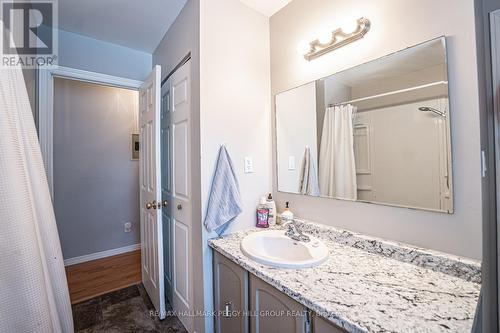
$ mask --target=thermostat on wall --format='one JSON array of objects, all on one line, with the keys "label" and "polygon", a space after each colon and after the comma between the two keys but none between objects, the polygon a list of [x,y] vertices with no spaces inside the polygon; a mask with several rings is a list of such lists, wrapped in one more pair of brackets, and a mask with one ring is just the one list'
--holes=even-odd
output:
[{"label": "thermostat on wall", "polygon": [[132,134],[132,146],[131,144],[132,150],[132,160],[139,160],[139,151],[140,147],[139,138],[139,134]]}]

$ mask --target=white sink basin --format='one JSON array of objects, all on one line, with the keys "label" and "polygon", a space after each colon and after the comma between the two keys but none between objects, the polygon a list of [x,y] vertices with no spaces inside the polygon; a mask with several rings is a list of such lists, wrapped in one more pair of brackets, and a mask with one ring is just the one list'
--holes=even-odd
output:
[{"label": "white sink basin", "polygon": [[241,244],[241,251],[248,257],[262,264],[283,268],[301,268],[312,267],[320,264],[326,260],[328,256],[328,250],[325,244],[316,238],[310,236],[310,242],[301,242],[295,241],[286,236],[284,230],[268,230],[251,233],[242,239]]}]

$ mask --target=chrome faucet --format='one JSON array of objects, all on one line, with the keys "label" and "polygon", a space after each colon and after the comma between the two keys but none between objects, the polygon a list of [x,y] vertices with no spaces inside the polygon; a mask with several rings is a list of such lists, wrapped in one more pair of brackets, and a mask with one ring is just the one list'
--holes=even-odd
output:
[{"label": "chrome faucet", "polygon": [[284,225],[282,226],[287,228],[285,235],[295,241],[308,242],[310,241],[310,237],[304,234],[303,233],[294,221],[292,220],[293,221],[288,221],[283,224]]}]

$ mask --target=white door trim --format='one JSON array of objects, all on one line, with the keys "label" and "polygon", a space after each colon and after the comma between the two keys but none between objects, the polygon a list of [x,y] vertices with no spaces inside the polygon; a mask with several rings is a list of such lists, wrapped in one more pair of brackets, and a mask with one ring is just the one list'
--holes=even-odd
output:
[{"label": "white door trim", "polygon": [[138,90],[143,82],[135,80],[94,72],[59,66],[58,67],[47,69],[39,69],[38,78],[38,132],[41,150],[47,177],[49,188],[53,199],[53,107],[54,85],[54,77],[74,80],[128,89]]},{"label": "white door trim", "polygon": [[[497,62],[500,57],[500,10],[496,10],[490,14],[491,47],[492,59],[492,77],[493,81],[492,84],[494,92],[500,90],[500,69],[497,65]],[[500,112],[500,94],[494,94],[494,109],[497,114]]]}]

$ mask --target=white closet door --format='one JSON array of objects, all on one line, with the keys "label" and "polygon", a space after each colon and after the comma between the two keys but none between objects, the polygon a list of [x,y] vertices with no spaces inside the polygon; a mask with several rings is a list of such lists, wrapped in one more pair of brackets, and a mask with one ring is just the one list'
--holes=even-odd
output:
[{"label": "white closet door", "polygon": [[139,101],[140,149],[140,202],[141,212],[140,216],[141,230],[141,259],[142,281],[151,300],[162,320],[165,316],[165,301],[163,271],[163,249],[161,215],[160,217],[161,201],[160,185],[161,181],[160,128],[160,86],[161,68],[157,65],[142,85],[139,92],[140,96]]},{"label": "white closet door", "polygon": [[173,295],[172,308],[179,313],[179,318],[188,331],[192,333],[194,326],[193,317],[188,315],[193,308],[192,243],[191,198],[191,151],[190,147],[191,131],[191,109],[190,96],[191,92],[190,79],[190,60],[173,74],[170,79],[171,121],[172,163],[172,217],[173,283],[172,287]]}]

